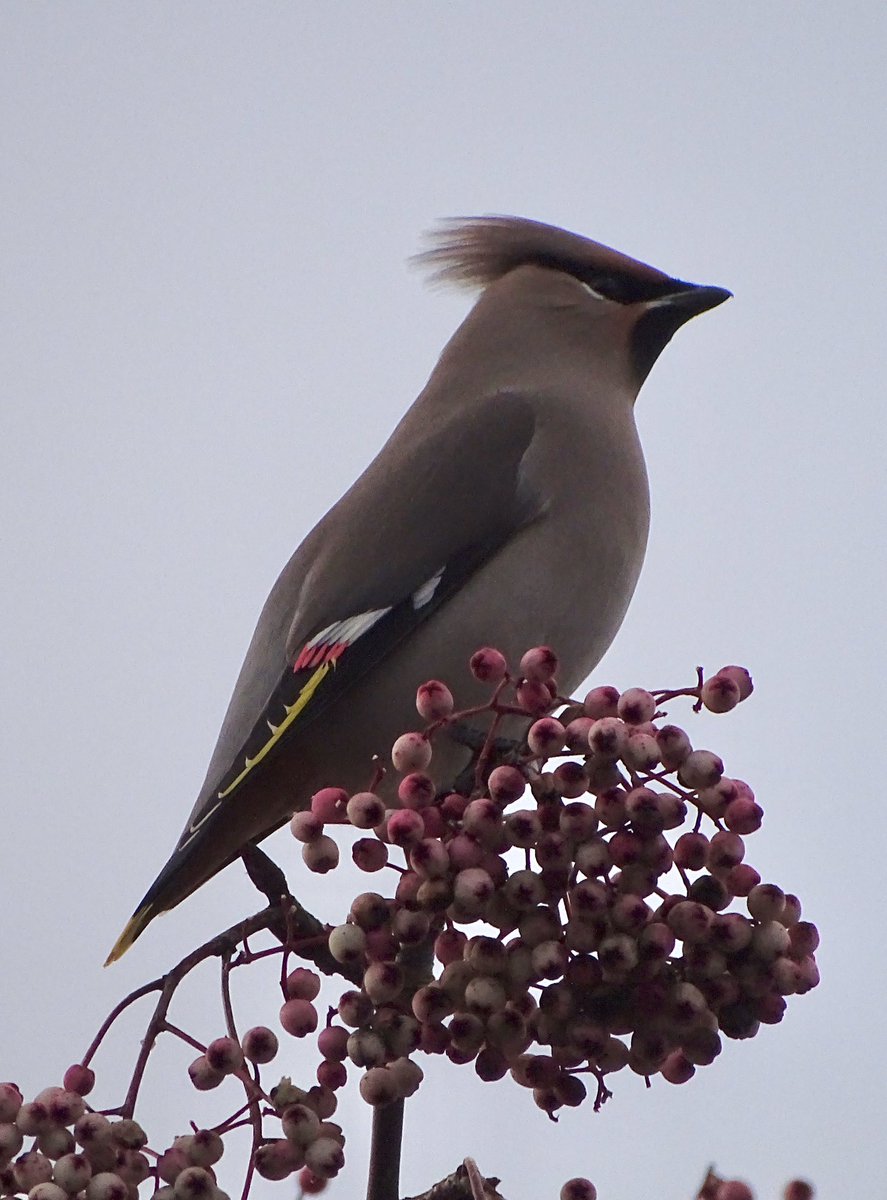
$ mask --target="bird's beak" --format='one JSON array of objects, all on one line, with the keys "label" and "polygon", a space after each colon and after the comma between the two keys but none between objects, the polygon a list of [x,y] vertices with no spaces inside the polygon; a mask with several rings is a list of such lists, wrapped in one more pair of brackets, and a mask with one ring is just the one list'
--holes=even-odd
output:
[{"label": "bird's beak", "polygon": [[684,285],[677,291],[647,302],[646,307],[652,309],[659,307],[665,307],[682,316],[681,323],[715,307],[732,297],[733,293],[726,289],[714,285]]},{"label": "bird's beak", "polygon": [[643,301],[637,305],[640,315],[632,330],[631,345],[632,360],[639,386],[646,377],[662,350],[677,330],[692,318],[719,305],[732,296],[732,292],[716,286],[694,285],[681,282],[676,284],[675,290],[651,300]]}]

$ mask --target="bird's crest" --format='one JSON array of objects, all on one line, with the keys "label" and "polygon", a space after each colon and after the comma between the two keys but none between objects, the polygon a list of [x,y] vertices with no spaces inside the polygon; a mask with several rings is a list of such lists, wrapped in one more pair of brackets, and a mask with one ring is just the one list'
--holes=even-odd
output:
[{"label": "bird's crest", "polygon": [[429,248],[413,257],[412,261],[421,268],[431,269],[431,281],[469,287],[484,287],[522,265],[537,265],[571,274],[608,299],[626,304],[655,299],[689,286],[650,266],[584,237],[557,227],[524,218],[493,215],[473,218],[453,218],[442,221],[427,237]]}]

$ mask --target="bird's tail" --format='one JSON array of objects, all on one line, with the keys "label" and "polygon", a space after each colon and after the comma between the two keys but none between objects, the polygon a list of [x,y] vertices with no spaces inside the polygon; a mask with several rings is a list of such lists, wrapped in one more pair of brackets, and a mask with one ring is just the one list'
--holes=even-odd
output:
[{"label": "bird's tail", "polygon": [[104,964],[105,967],[118,960],[124,954],[140,935],[157,913],[154,903],[143,903],[132,916],[112,948]]}]

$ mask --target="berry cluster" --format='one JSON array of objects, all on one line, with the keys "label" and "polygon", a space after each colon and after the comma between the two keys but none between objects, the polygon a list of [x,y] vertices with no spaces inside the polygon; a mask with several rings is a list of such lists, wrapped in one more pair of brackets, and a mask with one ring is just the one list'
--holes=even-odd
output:
[{"label": "berry cluster", "polygon": [[[289,1078],[284,1078],[267,1096],[272,1112],[280,1119],[282,1138],[264,1138],[255,1155],[255,1168],[261,1176],[270,1180],[281,1180],[301,1170],[300,1183],[304,1192],[320,1191],[327,1180],[337,1175],[344,1163],[344,1135],[341,1127],[329,1120],[338,1106],[335,1092],[318,1071],[320,1083],[306,1090],[294,1086]],[[217,1087],[229,1075],[241,1075],[247,1063],[255,1070],[251,1086],[247,1076],[247,1089],[259,1097],[258,1068],[272,1061],[278,1053],[279,1043],[276,1034],[264,1025],[247,1030],[240,1041],[228,1036],[216,1038],[189,1067],[189,1074],[195,1087],[202,1092]],[[282,985],[286,999],[280,1014],[281,1026],[291,1035],[302,1038],[317,1029],[317,1014],[312,1002],[320,990],[320,980],[316,973],[300,967],[289,973]]]},{"label": "berry cluster", "polygon": [[[139,1185],[156,1172],[146,1153],[147,1136],[135,1119],[113,1119],[88,1109],[83,1097],[91,1091],[95,1079],[91,1070],[78,1064],[66,1071],[64,1086],[44,1088],[32,1101],[23,1103],[21,1092],[12,1084],[0,1084],[0,1191],[4,1195],[28,1194],[29,1200],[66,1200],[77,1195],[85,1200],[134,1200]],[[157,1164],[159,1180],[175,1186],[162,1187],[154,1194],[162,1200],[226,1200],[226,1195],[216,1188],[212,1165],[222,1156],[222,1138],[207,1129],[177,1140]],[[33,1137],[32,1147],[20,1154],[25,1137]]]},{"label": "berry cluster", "polygon": [[[338,826],[358,830],[351,857],[361,871],[397,877],[393,887],[356,895],[344,922],[306,937],[314,952],[293,939],[263,954],[282,954],[280,1028],[293,1038],[317,1038],[316,1083],[302,1089],[286,1078],[267,1091],[260,1070],[279,1054],[278,1035],[263,1025],[235,1037],[227,972],[255,956],[245,947],[236,962],[225,949],[222,972],[227,1034],[206,1045],[161,1021],[160,1025],[202,1051],[188,1069],[194,1088],[207,1092],[234,1076],[245,1090],[247,1104],[214,1129],[197,1129],[156,1153],[136,1121],[92,1111],[84,1098],[93,1090],[93,1071],[80,1063],[27,1104],[15,1084],[0,1084],[0,1196],[26,1195],[31,1200],[137,1200],[139,1184],[150,1179],[158,1200],[226,1200],[214,1173],[230,1128],[253,1125],[252,1169],[271,1181],[297,1175],[302,1194],[319,1192],[344,1166],[344,1133],[332,1119],[351,1067],[365,1102],[378,1108],[413,1095],[424,1079],[415,1053],[444,1055],[491,1083],[509,1074],[550,1117],[591,1097],[595,1109],[609,1097],[608,1077],[624,1069],[680,1085],[720,1053],[723,1038],[747,1038],[783,1018],[787,997],[817,986],[817,929],[802,918],[799,899],[767,881],[746,861],[746,839],[761,827],[763,812],[748,784],[726,775],[723,761],[665,718],[662,706],[683,696],[714,713],[728,712],[753,691],[748,671],[731,665],[687,688],[665,692],[595,687],[581,703],[558,696],[556,656],[545,646],[527,651],[513,677],[501,653],[486,647],[471,658],[472,672],[494,690],[487,707],[459,712],[447,685],[433,679],[419,688],[415,703],[426,728],[400,736],[391,750],[398,802],[390,808],[377,792],[324,788],[290,822],[307,868],[323,874],[339,865]],[[440,794],[429,772],[436,740],[478,721],[482,732],[472,788]],[[288,955],[301,952],[352,982],[320,1023],[320,974],[303,966],[286,972]],[[709,1175],[699,1200],[750,1200],[747,1185]],[[526,741],[506,755],[496,733],[504,717],[525,721]],[[578,1178],[563,1185],[562,1200],[594,1200],[594,1185]],[[810,1200],[796,1180],[786,1200]],[[263,1119],[280,1122],[269,1137]]]},{"label": "berry cluster", "polygon": [[[353,846],[354,862],[366,872],[393,865],[399,876],[393,896],[368,891],[354,900],[346,921],[329,932],[329,951],[338,962],[362,973],[362,987],[341,996],[336,1023],[321,1033],[319,1079],[332,1089],[345,1083],[344,1061],[362,1070],[361,1093],[370,1104],[385,1104],[417,1087],[422,1074],[409,1057],[416,1049],[470,1064],[484,1081],[511,1075],[547,1114],[583,1102],[591,1076],[596,1107],[610,1094],[604,1079],[624,1068],[680,1085],[720,1053],[723,1037],[746,1038],[782,1019],[788,995],[804,993],[817,984],[817,929],[802,919],[798,898],[767,882],[745,860],[745,838],[760,827],[763,813],[747,783],[727,776],[718,755],[693,746],[685,730],[661,720],[660,704],[683,694],[715,713],[728,711],[752,692],[751,678],[743,668],[728,666],[695,687],[669,693],[596,687],[579,704],[557,700],[555,654],[541,646],[525,654],[514,682],[500,653],[486,648],[471,659],[475,675],[496,685],[493,714],[522,712],[531,718],[524,751],[491,771],[471,795],[438,794],[429,774],[434,739],[461,717],[445,684],[433,680],[418,689],[417,709],[430,726],[397,739],[392,752],[399,806],[388,810],[379,795],[326,788],[291,823],[307,866],[323,873],[338,863],[338,847],[326,828],[345,823],[369,833]],[[313,1031],[317,1018],[309,1000],[281,1013],[286,1028],[298,1035]],[[432,948],[438,967],[420,977],[411,965],[420,946]],[[488,930],[469,936],[462,927],[482,923]]]}]

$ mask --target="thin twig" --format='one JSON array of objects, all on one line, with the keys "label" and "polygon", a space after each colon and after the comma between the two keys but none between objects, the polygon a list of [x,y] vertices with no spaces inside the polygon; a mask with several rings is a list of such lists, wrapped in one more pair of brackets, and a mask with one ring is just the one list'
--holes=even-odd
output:
[{"label": "thin twig", "polygon": [[99,1029],[81,1061],[82,1065],[88,1065],[96,1052],[105,1036],[119,1016],[132,1004],[143,996],[151,992],[161,990],[163,983],[163,978],[158,978],[137,988],[118,1003],[111,1011]]}]

